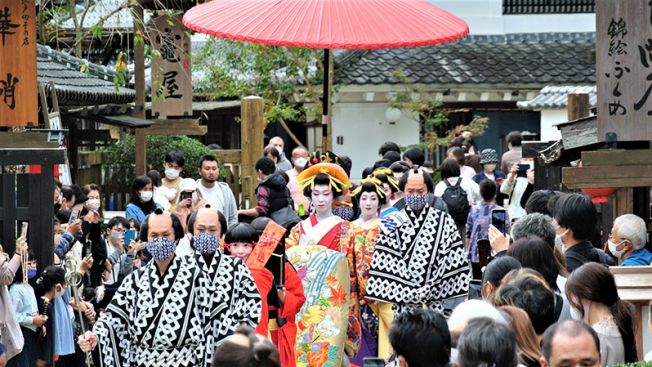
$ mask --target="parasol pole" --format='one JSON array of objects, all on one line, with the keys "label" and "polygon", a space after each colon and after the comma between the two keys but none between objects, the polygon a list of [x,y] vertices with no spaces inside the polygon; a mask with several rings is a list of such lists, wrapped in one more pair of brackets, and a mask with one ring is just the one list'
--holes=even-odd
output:
[{"label": "parasol pole", "polygon": [[328,149],[328,109],[330,101],[329,79],[330,53],[330,49],[324,49],[324,59],[323,64],[324,68],[323,83],[322,113],[322,152],[326,152]]}]

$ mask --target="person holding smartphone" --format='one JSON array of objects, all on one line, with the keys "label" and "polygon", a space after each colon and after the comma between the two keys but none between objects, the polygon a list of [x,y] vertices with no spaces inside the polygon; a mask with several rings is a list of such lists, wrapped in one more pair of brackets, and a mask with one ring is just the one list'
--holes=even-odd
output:
[{"label": "person holding smartphone", "polygon": [[500,192],[508,196],[508,202],[507,207],[509,215],[512,221],[516,220],[527,214],[524,208],[527,201],[533,191],[534,183],[534,179],[533,158],[523,158],[519,163],[512,165],[509,173],[500,188]]},{"label": "person holding smartphone", "polygon": [[106,249],[111,270],[109,275],[105,282],[106,286],[117,288],[123,279],[134,270],[134,260],[137,253],[143,250],[146,244],[139,241],[135,241],[135,230],[132,230],[126,218],[118,216],[112,218],[107,225],[106,236],[107,240]]}]

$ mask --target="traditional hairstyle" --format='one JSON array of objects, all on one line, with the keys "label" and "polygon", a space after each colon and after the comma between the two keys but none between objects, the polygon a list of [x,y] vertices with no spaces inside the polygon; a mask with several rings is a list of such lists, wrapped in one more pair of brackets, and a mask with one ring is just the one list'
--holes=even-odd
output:
[{"label": "traditional hairstyle", "polygon": [[348,177],[342,167],[332,163],[318,163],[302,171],[297,177],[297,182],[303,188],[305,197],[311,197],[313,188],[318,185],[324,185],[329,187],[334,193],[334,198],[342,194],[351,187],[351,184]]},{"label": "traditional hairstyle", "polygon": [[161,209],[157,208],[150,214],[146,216],[141,224],[139,233],[139,237],[140,241],[144,242],[148,242],[148,233],[149,221],[152,216],[169,215],[171,219],[172,223],[172,227],[174,234],[175,240],[180,240],[184,236],[184,232],[183,227],[180,220],[176,215],[167,213]]},{"label": "traditional hairstyle", "polygon": [[[194,236],[194,226],[199,210],[191,213],[187,220],[186,227],[186,231]],[[220,226],[220,235],[224,234],[228,226],[226,218],[222,212],[218,210],[217,213]]]},{"label": "traditional hairstyle", "polygon": [[233,226],[226,232],[224,240],[226,244],[239,243],[257,243],[259,239],[258,233],[252,225],[248,223],[238,223]]},{"label": "traditional hairstyle", "polygon": [[378,197],[379,201],[379,207],[387,203],[387,199],[381,182],[376,178],[372,176],[366,179],[363,179],[360,184],[351,194],[359,200],[363,192],[375,193]]},{"label": "traditional hairstyle", "polygon": [[427,188],[428,193],[434,193],[434,182],[431,175],[426,172],[421,170],[417,167],[406,172],[400,179],[398,186],[400,191],[405,191],[405,187],[407,183],[410,173],[414,174],[418,174],[422,175],[425,184]]}]

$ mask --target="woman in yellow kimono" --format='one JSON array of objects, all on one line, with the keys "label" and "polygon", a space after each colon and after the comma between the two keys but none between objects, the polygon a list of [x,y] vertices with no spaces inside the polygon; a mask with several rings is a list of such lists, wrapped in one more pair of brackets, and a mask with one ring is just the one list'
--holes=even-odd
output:
[{"label": "woman in yellow kimono", "polygon": [[312,366],[340,367],[344,358],[353,357],[357,352],[360,340],[360,328],[357,299],[351,299],[351,295],[356,293],[350,282],[354,275],[348,265],[346,251],[352,251],[353,232],[350,223],[334,215],[332,207],[335,198],[344,195],[351,186],[347,175],[341,167],[333,163],[320,163],[316,160],[311,160],[312,166],[305,169],[297,178],[299,183],[304,189],[304,194],[312,199],[314,213],[293,228],[286,241],[286,254],[288,259],[294,266],[303,284],[306,300],[296,319],[298,325],[296,355],[297,359],[297,367]]},{"label": "woman in yellow kimono", "polygon": [[380,216],[380,208],[386,203],[387,198],[382,181],[372,175],[363,181],[353,194],[358,201],[361,212],[361,217],[353,222],[355,231],[353,251],[348,251],[349,266],[355,269],[356,278],[354,279],[358,293],[356,297],[359,301],[362,336],[360,350],[351,363],[362,365],[364,357],[375,357],[388,358],[391,354],[391,347],[389,343],[388,334],[389,327],[393,319],[391,304],[365,300],[366,285],[369,274],[369,269],[375,250],[375,245],[379,234]]}]

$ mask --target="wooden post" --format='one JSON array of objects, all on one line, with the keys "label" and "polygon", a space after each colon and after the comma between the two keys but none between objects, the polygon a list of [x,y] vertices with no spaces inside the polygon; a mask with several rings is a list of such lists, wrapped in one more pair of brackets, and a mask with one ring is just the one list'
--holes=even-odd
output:
[{"label": "wooden post", "polygon": [[568,121],[574,121],[581,118],[590,116],[590,110],[589,95],[585,93],[581,93],[579,94],[568,94],[568,108],[567,113]]},{"label": "wooden post", "polygon": [[241,203],[246,204],[246,197],[253,203],[254,197],[254,183],[257,176],[255,168],[255,161],[263,156],[264,126],[264,107],[263,98],[256,96],[248,96],[243,99],[241,103],[241,148],[242,168],[241,173],[242,191],[243,195]]},{"label": "wooden post", "polygon": [[329,62],[328,89],[330,94],[327,109],[328,107],[328,122],[327,120],[328,131],[326,143],[326,146],[322,149],[324,152],[330,149],[333,150],[333,141],[332,137],[333,129],[332,125],[333,111],[333,97],[334,65],[334,58],[331,50],[326,51],[330,54],[329,58]]},{"label": "wooden post", "polygon": [[[136,92],[135,103],[134,116],[142,119],[146,119],[145,101],[144,46],[145,40],[144,11],[140,1],[136,1],[132,8],[132,12],[134,20],[134,39],[140,39],[134,42],[135,83],[135,88]],[[136,176],[145,175],[146,171],[146,149],[145,132],[138,128],[135,131],[135,154]]]}]

